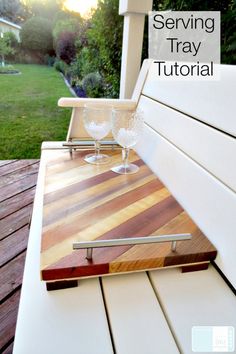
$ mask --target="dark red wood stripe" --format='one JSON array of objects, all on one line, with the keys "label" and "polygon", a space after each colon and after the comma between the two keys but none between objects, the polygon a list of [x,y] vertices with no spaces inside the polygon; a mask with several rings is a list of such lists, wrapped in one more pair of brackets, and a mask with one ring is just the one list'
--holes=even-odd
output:
[{"label": "dark red wood stripe", "polygon": [[57,244],[76,233],[77,233],[88,227],[93,225],[102,219],[112,215],[114,213],[141,199],[146,197],[158,190],[162,188],[162,183],[158,180],[154,180],[144,185],[115,198],[112,200],[92,209],[77,217],[73,222],[56,226],[49,230],[43,233],[42,242],[42,251],[48,249],[54,245]]},{"label": "dark red wood stripe", "polygon": [[175,254],[171,253],[167,255],[164,262],[164,266],[169,266],[177,264],[196,263],[205,261],[214,260],[216,256],[217,252],[215,248],[196,226],[196,230],[192,234],[192,239],[188,241],[181,241],[177,243],[177,250]]},{"label": "dark red wood stripe", "polygon": [[141,171],[140,170],[139,174],[134,174],[129,177],[119,181],[119,183],[114,183],[110,186],[106,188],[106,190],[100,191],[98,186],[97,191],[94,195],[88,196],[84,195],[83,197],[79,196],[78,202],[68,205],[63,206],[61,202],[59,209],[56,204],[53,212],[47,214],[47,216],[44,215],[43,226],[46,226],[58,221],[66,215],[70,215],[77,211],[85,208],[99,201],[100,201],[108,196],[113,194],[117,192],[123,188],[127,186],[131,189],[133,184],[142,179],[150,175],[151,173],[149,169],[145,169]]},{"label": "dark red wood stripe", "polygon": [[[93,186],[98,185],[108,180],[113,178],[114,179],[119,176],[119,175],[110,170],[95,176],[91,177],[79,182],[61,189],[54,192],[46,193],[44,196],[44,205],[57,201],[60,199],[71,195],[87,189]],[[143,165],[145,163],[141,160],[134,162],[139,166]]]},{"label": "dark red wood stripe", "polygon": [[[120,247],[115,247],[94,249],[93,256],[93,261],[89,261],[85,259],[86,255],[86,250],[72,251],[72,253],[55,263],[49,266],[42,272],[44,280],[48,280],[64,278],[78,277],[92,275],[105,274],[109,272],[109,263],[113,261],[133,246],[124,246]],[[171,220],[183,211],[182,207],[178,204],[174,198],[170,196],[134,217],[101,236],[97,239],[107,239],[127,237],[148,236]],[[98,273],[101,269],[103,273]]]}]

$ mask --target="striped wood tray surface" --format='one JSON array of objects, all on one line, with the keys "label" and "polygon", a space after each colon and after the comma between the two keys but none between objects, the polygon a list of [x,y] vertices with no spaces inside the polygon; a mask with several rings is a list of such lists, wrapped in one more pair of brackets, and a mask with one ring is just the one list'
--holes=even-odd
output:
[{"label": "striped wood tray surface", "polygon": [[[135,153],[131,151],[131,158],[140,168],[138,173],[131,175],[120,175],[111,171],[110,167],[121,160],[121,151],[111,152],[112,158],[110,164],[98,166],[88,164],[82,159],[87,152],[73,152],[73,158],[71,159],[68,151],[57,151],[54,158],[49,161],[46,166],[44,198],[41,255],[41,276],[43,280],[49,281],[84,277],[114,273],[142,270],[199,263],[215,259],[216,250],[161,182]],[[193,235],[192,240],[177,242],[177,252],[172,252],[170,242],[156,244],[134,245],[94,249],[92,260],[86,260],[86,250],[72,250],[72,243],[77,241],[170,234],[174,233],[189,233]]]}]

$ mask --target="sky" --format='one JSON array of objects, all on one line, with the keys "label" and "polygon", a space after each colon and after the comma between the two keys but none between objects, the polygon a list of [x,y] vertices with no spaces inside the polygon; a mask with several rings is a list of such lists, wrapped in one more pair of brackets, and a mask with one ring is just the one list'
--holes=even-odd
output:
[{"label": "sky", "polygon": [[67,8],[72,11],[78,12],[82,15],[80,16],[86,16],[90,11],[92,7],[96,8],[98,0],[65,0],[64,5]]}]

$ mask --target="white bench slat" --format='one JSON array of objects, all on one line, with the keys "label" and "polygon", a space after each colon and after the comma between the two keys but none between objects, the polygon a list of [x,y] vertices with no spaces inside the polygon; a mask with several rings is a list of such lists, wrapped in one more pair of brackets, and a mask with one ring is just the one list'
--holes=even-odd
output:
[{"label": "white bench slat", "polygon": [[191,273],[183,273],[178,269],[159,270],[150,272],[150,277],[169,322],[181,349],[181,353],[186,354],[192,353],[191,346],[191,334],[192,326],[232,326],[236,327],[236,298],[232,291],[227,286],[222,278],[211,265],[208,270]]},{"label": "white bench slat", "polygon": [[236,140],[228,135],[220,132],[219,131],[185,115],[144,96],[141,96],[139,104],[140,109],[145,113],[145,122],[155,130],[183,151],[219,179],[235,191],[236,191],[236,166],[235,162],[236,150]]},{"label": "white bench slat", "polygon": [[216,263],[232,284],[236,287],[236,265],[235,261],[236,247],[235,237],[236,223],[235,213],[236,209],[236,194],[215,178],[163,137],[146,125],[141,139],[136,147],[137,152],[163,182],[167,187],[215,246],[218,251]]},{"label": "white bench slat", "polygon": [[102,280],[106,304],[110,320],[113,337],[117,354],[153,354],[160,353],[171,354],[180,353],[176,345],[154,292],[146,273],[142,272],[129,275],[119,275],[112,277],[104,277]]},{"label": "white bench slat", "polygon": [[[105,354],[111,354],[113,351],[100,284],[98,279],[83,280],[77,288],[61,290],[47,293],[45,283],[40,281],[39,277],[40,273],[39,267],[41,228],[42,219],[43,181],[44,170],[43,161],[41,163],[34,206],[32,222],[27,253],[21,298],[17,323],[16,335],[14,345],[14,354],[50,354],[54,353],[61,354],[69,353],[92,354],[96,353]],[[50,156],[48,152],[43,152],[43,157],[47,154]]]},{"label": "white bench slat", "polygon": [[164,81],[158,80],[157,71],[157,64],[153,63],[149,71],[145,85],[144,84],[143,94],[174,108],[186,113],[217,128],[236,136],[236,125],[235,112],[236,104],[235,100],[236,84],[236,73],[235,66],[231,65],[220,65],[221,80],[213,82],[193,81],[189,82],[185,81],[178,81],[174,80],[170,81]]}]

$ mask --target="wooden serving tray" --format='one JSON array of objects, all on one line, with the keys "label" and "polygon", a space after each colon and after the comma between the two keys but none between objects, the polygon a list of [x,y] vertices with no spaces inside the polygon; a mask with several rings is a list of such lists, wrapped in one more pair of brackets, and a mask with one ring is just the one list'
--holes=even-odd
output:
[{"label": "wooden serving tray", "polygon": [[[47,282],[60,280],[136,271],[174,266],[190,266],[189,271],[195,265],[204,266],[216,257],[216,250],[213,246],[161,182],[135,153],[131,151],[131,158],[140,168],[138,173],[131,175],[119,175],[110,170],[111,166],[121,161],[121,151],[108,152],[113,156],[109,164],[99,166],[87,164],[83,159],[87,152],[73,152],[72,158],[67,150],[57,152],[57,156],[46,164],[41,254],[41,278]],[[188,241],[178,241],[176,252],[171,252],[171,242],[163,243],[139,245],[133,245],[93,249],[93,260],[86,260],[86,250],[73,250],[72,246],[73,242],[80,241],[169,234],[191,233],[193,237]]]}]

